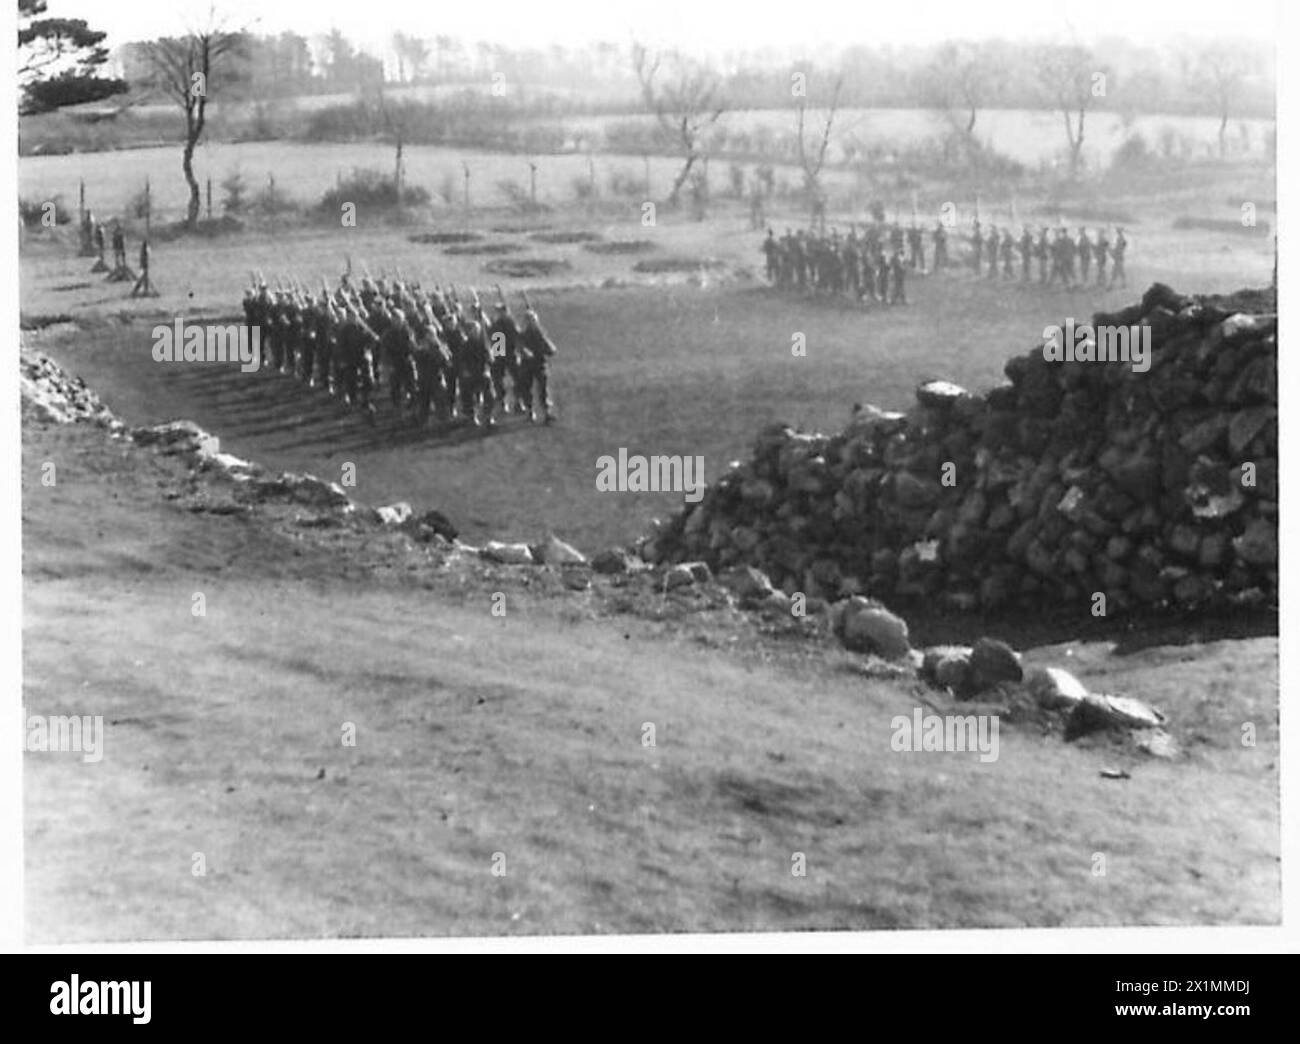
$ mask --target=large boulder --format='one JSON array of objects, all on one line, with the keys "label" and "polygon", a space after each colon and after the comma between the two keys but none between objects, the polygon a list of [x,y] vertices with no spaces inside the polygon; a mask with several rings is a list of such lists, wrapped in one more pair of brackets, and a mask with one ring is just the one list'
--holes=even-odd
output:
[{"label": "large boulder", "polygon": [[770,580],[765,573],[751,566],[742,566],[722,574],[720,579],[724,586],[743,604],[758,602],[767,598],[774,591]]},{"label": "large boulder", "polygon": [[954,692],[962,692],[967,686],[970,668],[971,647],[946,645],[927,648],[924,653],[919,672],[923,678],[942,688],[950,689]]},{"label": "large boulder", "polygon": [[1019,656],[1006,642],[982,636],[973,646],[970,658],[970,689],[974,692],[982,692],[1004,682],[1020,682],[1024,676]]},{"label": "large boulder", "polygon": [[874,653],[886,659],[901,659],[907,656],[911,649],[907,624],[903,619],[882,606],[865,598],[855,596],[849,599],[842,618],[840,634],[843,645],[852,651]]},{"label": "large boulder", "polygon": [[535,560],[541,563],[554,566],[570,566],[587,564],[587,559],[583,554],[571,545],[551,534],[541,543],[533,546],[532,551]]},{"label": "large boulder", "polygon": [[479,552],[484,559],[500,564],[513,565],[532,565],[535,561],[529,545],[522,543],[509,543],[497,541],[489,541]]},{"label": "large boulder", "polygon": [[1051,667],[1033,669],[1025,679],[1027,687],[1037,704],[1043,708],[1057,710],[1068,710],[1089,697],[1089,692],[1077,678],[1063,669]]},{"label": "large boulder", "polygon": [[629,572],[633,567],[636,559],[630,552],[623,548],[610,548],[597,553],[593,558],[591,563],[593,571],[603,574],[619,574]]},{"label": "large boulder", "polygon": [[1140,700],[1130,697],[1099,694],[1090,694],[1077,703],[1067,720],[1065,734],[1068,740],[1101,730],[1110,729],[1138,730],[1162,728],[1167,722],[1166,715]]}]

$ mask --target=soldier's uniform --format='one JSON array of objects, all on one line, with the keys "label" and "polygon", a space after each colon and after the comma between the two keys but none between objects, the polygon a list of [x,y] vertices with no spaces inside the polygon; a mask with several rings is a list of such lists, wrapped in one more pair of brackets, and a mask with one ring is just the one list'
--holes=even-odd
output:
[{"label": "soldier's uniform", "polygon": [[776,283],[779,269],[778,246],[772,230],[768,229],[767,235],[762,245],[762,250],[765,256],[766,277],[771,285]]},{"label": "soldier's uniform", "polygon": [[1007,279],[1014,279],[1013,261],[1015,252],[1015,241],[1009,229],[1004,230],[1001,245],[1001,253],[1003,265],[1003,276]]},{"label": "soldier's uniform", "polygon": [[998,229],[994,225],[990,230],[986,245],[988,256],[988,262],[987,278],[992,279],[996,278],[998,271],[998,256],[1000,240]]},{"label": "soldier's uniform", "polygon": [[449,371],[446,375],[452,420],[460,416],[459,407],[460,400],[459,387],[461,368],[461,359],[465,349],[465,337],[461,327],[459,314],[456,308],[452,307],[442,316],[442,335],[451,360]]},{"label": "soldier's uniform", "polygon": [[503,301],[496,306],[494,318],[488,328],[488,336],[491,359],[491,373],[496,399],[502,410],[507,410],[505,377],[509,373],[513,394],[515,411],[522,413],[523,409],[518,391],[520,381],[519,372],[518,349],[519,329]]},{"label": "soldier's uniform", "polygon": [[1092,248],[1085,228],[1081,227],[1078,230],[1078,237],[1075,244],[1076,252],[1080,267],[1080,277],[1081,283],[1086,284],[1089,276],[1092,257]]},{"label": "soldier's uniform", "polygon": [[358,304],[349,304],[347,315],[339,327],[337,345],[337,365],[341,390],[346,403],[362,408],[373,418],[374,405],[371,399],[374,383],[373,347],[378,343],[379,337],[362,316]]},{"label": "soldier's uniform", "polygon": [[447,374],[451,367],[451,354],[440,334],[440,325],[430,310],[417,335],[413,355],[417,385],[416,408],[418,423],[425,424],[432,408],[438,420],[449,419],[451,411],[448,390]]},{"label": "soldier's uniform", "polygon": [[890,267],[892,278],[892,291],[890,297],[890,304],[906,304],[905,285],[905,268],[901,251],[895,251]]},{"label": "soldier's uniform", "polygon": [[1110,245],[1103,229],[1098,229],[1097,238],[1093,246],[1094,258],[1097,264],[1097,276],[1096,285],[1101,288],[1105,283],[1105,270],[1110,251]]},{"label": "soldier's uniform", "polygon": [[842,252],[842,261],[844,270],[846,287],[855,299],[859,299],[861,295],[860,257],[857,238],[855,233],[851,231],[845,242]]},{"label": "soldier's uniform", "polygon": [[1040,285],[1046,285],[1048,281],[1049,261],[1051,254],[1051,249],[1047,227],[1042,227],[1036,246],[1036,254],[1039,262],[1040,278]]},{"label": "soldier's uniform", "polygon": [[399,410],[405,402],[415,398],[415,374],[412,356],[414,349],[414,335],[402,309],[395,309],[390,314],[387,327],[380,336],[379,354],[383,362],[383,372],[386,374],[391,404]]},{"label": "soldier's uniform", "polygon": [[478,426],[485,423],[489,426],[495,425],[495,394],[492,381],[490,351],[483,323],[475,319],[469,319],[463,326],[463,345],[459,360],[457,379],[462,415]]},{"label": "soldier's uniform", "polygon": [[1111,250],[1112,263],[1112,271],[1108,287],[1113,287],[1118,279],[1125,288],[1127,284],[1125,268],[1125,254],[1127,247],[1127,242],[1122,228],[1117,228],[1115,243]]},{"label": "soldier's uniform", "polygon": [[533,399],[532,390],[535,385],[536,402],[542,410],[544,423],[550,424],[556,419],[549,389],[550,371],[550,361],[557,353],[556,347],[539,323],[535,311],[529,309],[525,314],[525,322],[520,334],[520,346],[529,356],[526,383],[530,393],[528,397],[531,417],[535,422],[537,418],[532,409]]},{"label": "soldier's uniform", "polygon": [[973,250],[973,268],[978,276],[982,266],[982,255],[984,244],[980,223],[977,218],[973,224],[972,240]]},{"label": "soldier's uniform", "polygon": [[1034,250],[1034,238],[1027,224],[1023,229],[1019,242],[1019,249],[1022,265],[1022,280],[1028,283],[1031,279],[1031,261]]},{"label": "soldier's uniform", "polygon": [[934,265],[936,272],[948,266],[947,241],[947,232],[942,222],[938,222],[933,233]]}]

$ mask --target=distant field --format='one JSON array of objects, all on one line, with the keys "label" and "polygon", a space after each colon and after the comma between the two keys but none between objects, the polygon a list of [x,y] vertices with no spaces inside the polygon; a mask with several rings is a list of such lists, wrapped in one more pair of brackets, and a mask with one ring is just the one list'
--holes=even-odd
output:
[{"label": "distant field", "polygon": [[[46,199],[58,195],[75,209],[80,178],[86,179],[88,206],[105,214],[120,214],[150,180],[157,219],[174,221],[182,217],[189,194],[181,174],[179,146],[60,156],[23,157],[19,164],[19,195],[28,199]],[[391,172],[395,154],[390,146],[374,143],[316,145],[282,142],[204,145],[196,152],[195,167],[199,180],[213,179],[214,207],[219,214],[222,195],[220,181],[237,169],[247,181],[250,195],[262,190],[273,176],[278,189],[298,202],[314,202],[341,177],[360,167]],[[501,180],[511,181],[527,193],[530,175],[529,156],[433,146],[409,146],[403,151],[407,184],[425,187],[439,207],[455,213],[463,208],[463,162],[471,166],[471,202],[475,207],[508,205],[512,197],[500,187]],[[547,203],[572,203],[575,198],[574,181],[589,177],[588,156],[574,155],[539,157],[538,200]],[[642,157],[601,154],[593,158],[598,186],[606,195],[613,172],[641,182],[646,167]],[[651,198],[665,197],[681,164],[673,158],[657,157],[650,159]],[[710,182],[718,193],[725,188],[726,166],[715,164]],[[445,183],[450,188],[450,204],[440,195]]]}]

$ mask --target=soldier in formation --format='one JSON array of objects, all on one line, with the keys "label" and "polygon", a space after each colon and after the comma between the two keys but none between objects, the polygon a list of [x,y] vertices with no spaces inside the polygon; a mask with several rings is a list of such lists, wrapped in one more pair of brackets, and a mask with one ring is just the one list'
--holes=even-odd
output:
[{"label": "soldier in formation", "polygon": [[407,280],[365,277],[356,284],[346,275],[332,292],[323,282],[319,294],[296,282],[270,289],[259,275],[245,291],[243,302],[246,324],[261,329],[261,368],[295,376],[313,388],[321,387],[373,420],[376,414],[375,392],[386,387],[391,405],[423,428],[432,415],[437,421],[495,427],[499,413],[517,412],[535,423],[553,423],[556,417],[550,393],[550,363],[557,351],[525,295],[523,325],[517,323],[501,290],[490,320],[475,289],[462,300],[454,287],[427,289]]},{"label": "soldier in formation", "polygon": [[[914,224],[906,229],[898,223],[871,222],[860,231],[855,224],[844,237],[833,227],[827,235],[801,229],[796,231],[787,228],[780,238],[770,228],[760,248],[764,255],[766,276],[770,284],[782,290],[811,292],[815,296],[844,297],[867,304],[906,304],[906,270],[925,272],[925,232]],[[933,231],[934,257],[936,268],[948,264],[947,233],[941,222]]]}]

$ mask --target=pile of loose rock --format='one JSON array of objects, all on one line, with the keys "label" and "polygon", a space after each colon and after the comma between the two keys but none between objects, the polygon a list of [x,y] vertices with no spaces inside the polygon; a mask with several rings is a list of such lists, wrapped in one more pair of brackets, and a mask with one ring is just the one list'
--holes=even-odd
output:
[{"label": "pile of loose rock", "polygon": [[761,569],[784,594],[831,602],[865,594],[887,599],[931,599],[955,609],[1079,606],[1082,611],[1270,605],[1277,600],[1277,440],[1276,317],[1272,301],[1250,291],[1227,298],[1184,297],[1157,283],[1139,304],[1113,315],[1094,315],[1092,323],[1151,328],[1150,370],[1138,373],[1125,362],[1051,362],[1040,347],[1007,362],[1007,383],[979,396],[942,380],[923,384],[907,414],[860,408],[845,430],[831,437],[775,426],[760,433],[751,459],[722,475],[701,500],[664,524],[638,548],[645,561],[662,564],[702,561],[715,571],[749,565]]}]

